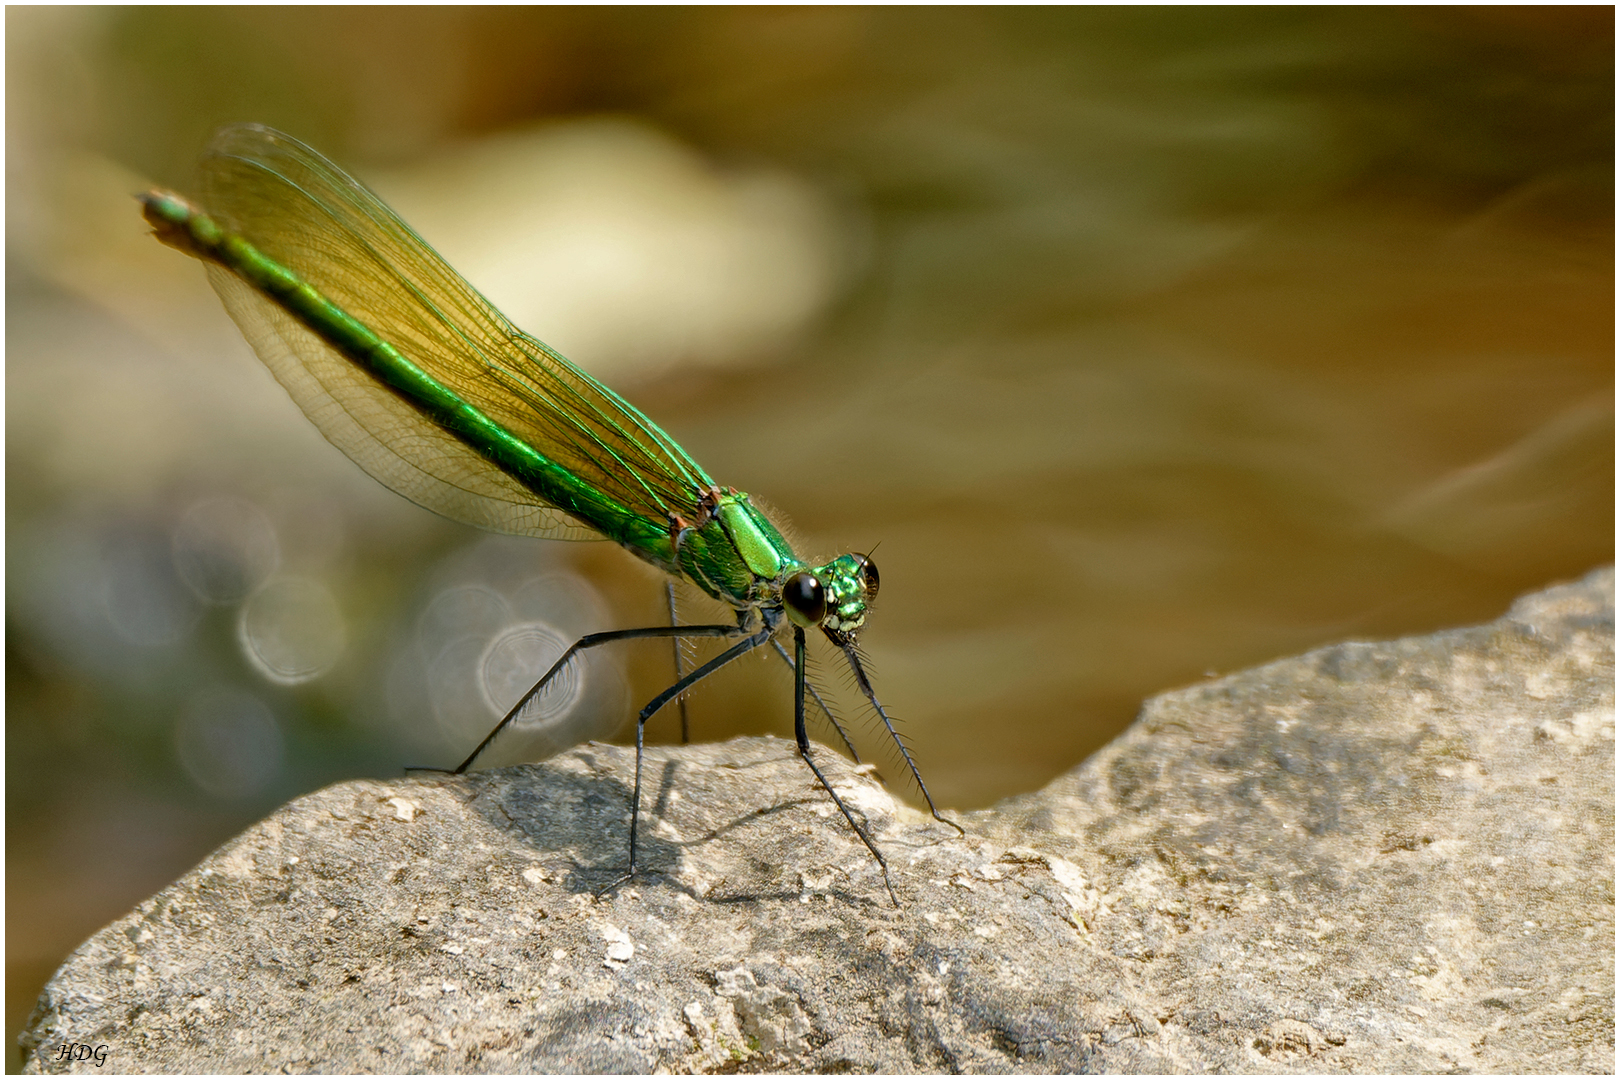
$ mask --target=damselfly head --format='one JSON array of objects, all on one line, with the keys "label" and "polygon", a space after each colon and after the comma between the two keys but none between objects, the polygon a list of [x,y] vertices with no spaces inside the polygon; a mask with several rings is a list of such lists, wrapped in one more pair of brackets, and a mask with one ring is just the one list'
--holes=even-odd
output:
[{"label": "damselfly head", "polygon": [[783,581],[782,602],[790,620],[803,627],[819,626],[834,640],[841,644],[852,639],[855,633],[863,624],[869,607],[878,592],[879,576],[875,564],[863,554],[845,554],[822,566],[794,571]]}]

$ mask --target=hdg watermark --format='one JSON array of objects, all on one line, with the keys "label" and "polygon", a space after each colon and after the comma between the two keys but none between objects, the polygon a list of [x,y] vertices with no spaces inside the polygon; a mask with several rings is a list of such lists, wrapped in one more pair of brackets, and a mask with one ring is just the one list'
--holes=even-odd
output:
[{"label": "hdg watermark", "polygon": [[79,1061],[94,1060],[97,1068],[103,1067],[110,1049],[104,1044],[93,1047],[89,1044],[79,1043],[64,1043],[59,1046],[56,1055],[56,1060],[70,1060]]}]

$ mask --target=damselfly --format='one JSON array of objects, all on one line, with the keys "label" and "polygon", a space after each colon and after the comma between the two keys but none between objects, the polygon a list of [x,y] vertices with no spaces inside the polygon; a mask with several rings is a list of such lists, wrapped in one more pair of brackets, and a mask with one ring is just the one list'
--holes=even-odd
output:
[{"label": "damselfly", "polygon": [[[608,889],[635,875],[644,727],[650,717],[701,679],[767,643],[793,670],[795,733],[799,753],[881,868],[892,899],[887,861],[813,758],[806,730],[806,692],[850,746],[847,735],[806,679],[806,630],[817,630],[844,655],[857,685],[889,733],[936,819],[962,830],[939,813],[864,668],[855,642],[880,585],[876,566],[866,554],[843,554],[819,566],[805,563],[748,494],[718,484],[645,414],[545,345],[514,327],[370,191],[312,149],[260,125],[232,125],[218,131],[201,162],[202,196],[198,205],[166,191],[143,194],[144,214],[160,241],[205,262],[211,284],[255,351],[321,432],[369,474],[408,499],[451,518],[495,531],[561,539],[609,539],[733,609],[734,623],[656,626],[588,634],[568,648],[453,772],[461,774],[579,652],[612,642],[638,638],[723,638],[734,643],[654,697],[638,714],[628,869]],[[777,637],[791,629],[792,657]]]}]

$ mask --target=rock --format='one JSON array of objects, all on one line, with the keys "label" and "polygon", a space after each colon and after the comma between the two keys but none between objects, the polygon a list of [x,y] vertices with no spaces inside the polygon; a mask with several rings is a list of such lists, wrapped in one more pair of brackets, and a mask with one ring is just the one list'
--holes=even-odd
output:
[{"label": "rock", "polygon": [[818,758],[888,852],[903,909],[892,908],[874,865],[786,741],[764,737],[647,752],[644,876],[603,899],[592,896],[623,861],[632,751],[593,743],[541,763],[470,775],[342,783],[289,804],[79,948],[50,982],[22,1040],[30,1071],[91,1071],[96,1060],[58,1060],[63,1045],[106,1049],[105,1067],[120,1072],[1110,1071],[1609,1072],[1614,1070],[1614,753],[1613,571],[1526,597],[1491,625],[1390,642],[1342,644],[1156,697],[1119,740],[1042,791],[964,817],[965,838],[899,803],[828,750]]}]

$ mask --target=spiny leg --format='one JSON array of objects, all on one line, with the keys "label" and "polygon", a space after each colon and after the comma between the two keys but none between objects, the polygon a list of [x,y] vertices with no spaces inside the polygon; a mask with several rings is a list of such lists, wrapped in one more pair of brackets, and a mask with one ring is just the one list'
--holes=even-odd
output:
[{"label": "spiny leg", "polygon": [[521,697],[465,760],[452,771],[425,767],[408,767],[406,771],[449,772],[456,775],[464,773],[505,727],[510,724],[527,703],[540,693],[551,680],[559,674],[575,654],[586,649],[615,641],[649,637],[734,637],[746,632],[745,626],[728,625],[662,626],[603,632],[584,636],[572,644],[540,679]]},{"label": "spiny leg", "polygon": [[761,644],[771,636],[774,628],[765,626],[744,640],[732,646],[653,698],[638,715],[636,730],[636,758],[632,802],[632,816],[629,847],[629,864],[627,872],[595,893],[600,896],[631,879],[635,874],[640,800],[644,728],[647,720],[670,700],[678,696],[695,683]]},{"label": "spiny leg", "polygon": [[795,735],[800,755],[879,864],[887,890],[896,908],[901,907],[889,877],[887,862],[863,828],[856,820],[812,758],[805,722],[805,641],[803,628],[795,625]]},{"label": "spiny leg", "polygon": [[[805,681],[805,688],[823,714],[840,736],[853,760],[857,765],[861,764],[861,759],[847,733],[813,685]],[[771,642],[772,647],[785,663],[793,670],[795,666],[793,661],[779,641],[773,638]]]},{"label": "spiny leg", "polygon": [[[687,697],[683,694],[678,699],[680,722],[680,741],[683,746],[689,743],[689,730]],[[685,662],[679,637],[671,637],[676,681],[682,679],[685,674]],[[678,626],[675,585],[673,580],[667,580],[665,586],[671,626]]]},{"label": "spiny leg", "polygon": [[844,653],[853,671],[860,689],[872,705],[900,751],[930,809],[932,816],[937,820],[952,827],[965,837],[965,831],[960,825],[942,816],[934,804],[911,754],[896,730],[892,721],[877,698],[854,646],[831,638]]}]

